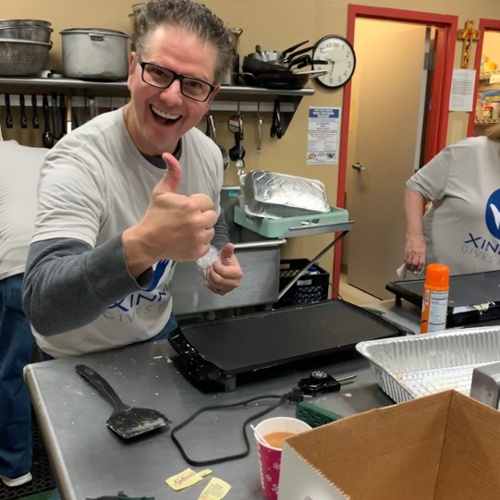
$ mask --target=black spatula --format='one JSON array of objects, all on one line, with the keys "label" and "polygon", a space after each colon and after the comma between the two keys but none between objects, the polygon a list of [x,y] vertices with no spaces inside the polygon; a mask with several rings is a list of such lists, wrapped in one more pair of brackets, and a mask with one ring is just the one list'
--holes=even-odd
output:
[{"label": "black spatula", "polygon": [[86,380],[102,394],[113,405],[114,409],[112,414],[106,422],[106,425],[119,436],[124,439],[132,438],[165,426],[171,421],[157,410],[142,408],[135,408],[123,403],[114,390],[104,378],[88,366],[80,364],[75,367],[76,372]]}]

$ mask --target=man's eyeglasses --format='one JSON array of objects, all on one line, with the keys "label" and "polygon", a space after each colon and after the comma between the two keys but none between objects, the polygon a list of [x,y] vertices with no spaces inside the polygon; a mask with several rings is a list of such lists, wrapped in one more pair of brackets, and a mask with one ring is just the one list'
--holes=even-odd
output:
[{"label": "man's eyeglasses", "polygon": [[180,80],[180,88],[183,95],[191,99],[201,102],[205,102],[213,91],[215,87],[210,83],[191,77],[175,73],[176,72],[148,62],[139,62],[142,69],[142,80],[146,83],[157,88],[166,89],[176,80]]}]

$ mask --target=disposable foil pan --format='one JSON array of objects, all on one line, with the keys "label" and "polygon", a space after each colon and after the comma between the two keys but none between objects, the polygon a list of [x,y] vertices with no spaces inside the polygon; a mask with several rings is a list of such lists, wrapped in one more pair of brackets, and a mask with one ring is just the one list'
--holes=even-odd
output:
[{"label": "disposable foil pan", "polygon": [[317,180],[259,170],[250,172],[245,176],[243,189],[245,210],[249,214],[262,217],[275,218],[291,217],[316,213],[326,213],[330,211],[330,207],[328,203],[324,185]]},{"label": "disposable foil pan", "polygon": [[495,327],[474,328],[393,339],[385,339],[361,342],[356,345],[356,350],[370,361],[370,366],[378,384],[386,394],[396,402],[401,402],[451,389],[454,389],[466,395],[470,394],[473,368],[500,361],[500,327]]}]

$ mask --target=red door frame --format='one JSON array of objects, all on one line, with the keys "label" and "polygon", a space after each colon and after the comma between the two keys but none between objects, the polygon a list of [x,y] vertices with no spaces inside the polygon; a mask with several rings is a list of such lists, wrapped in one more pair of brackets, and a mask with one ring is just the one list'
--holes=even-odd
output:
[{"label": "red door frame", "polygon": [[[450,95],[458,26],[458,17],[424,12],[348,4],[348,21],[346,38],[354,45],[355,24],[356,18],[367,18],[428,25],[439,27],[442,35],[442,41],[435,47],[438,51],[436,59],[444,62],[437,65],[441,74],[433,79],[432,92],[432,99],[434,112],[428,114],[427,132],[432,131],[432,141],[427,149],[427,138],[426,142],[426,155],[433,156],[446,145],[446,137],[449,117],[447,101]],[[344,88],[339,158],[339,166],[337,196],[337,206],[343,208],[345,204],[345,194],[348,142],[348,129],[352,80]],[[333,275],[333,298],[337,298],[339,289],[341,262],[342,240],[334,248]]]},{"label": "red door frame", "polygon": [[[479,76],[484,37],[485,30],[500,31],[500,20],[496,19],[479,19],[479,28],[478,28],[480,35],[476,44],[476,49],[474,63],[474,68]],[[470,113],[468,127],[468,136],[472,136],[474,127],[475,115],[474,111]],[[476,78],[475,87],[475,91],[474,95],[477,95],[479,84],[479,78]]]}]

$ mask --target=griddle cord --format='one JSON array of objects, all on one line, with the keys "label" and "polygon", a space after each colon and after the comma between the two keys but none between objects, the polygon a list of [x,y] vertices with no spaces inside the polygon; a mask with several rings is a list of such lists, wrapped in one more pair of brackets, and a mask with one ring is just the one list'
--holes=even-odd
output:
[{"label": "griddle cord", "polygon": [[[217,464],[246,457],[250,452],[250,445],[248,437],[246,433],[246,427],[254,420],[274,410],[286,402],[298,403],[303,400],[302,391],[298,388],[294,388],[289,392],[281,396],[277,395],[268,395],[255,397],[244,401],[226,405],[219,405],[204,407],[198,410],[191,416],[171,430],[171,436],[172,440],[179,450],[182,456],[187,463],[194,466],[203,466]],[[245,451],[238,454],[201,461],[196,460],[189,458],[175,435],[175,433],[186,426],[202,413],[206,411],[229,408],[233,408],[238,406],[242,406],[263,399],[280,399],[277,403],[266,409],[250,417],[244,421],[242,428],[242,432],[245,445]]]}]

